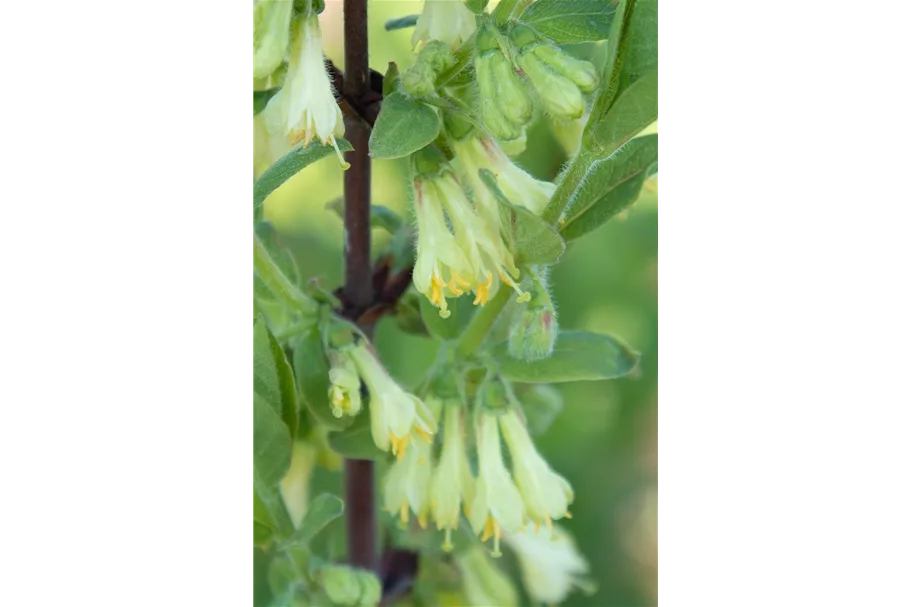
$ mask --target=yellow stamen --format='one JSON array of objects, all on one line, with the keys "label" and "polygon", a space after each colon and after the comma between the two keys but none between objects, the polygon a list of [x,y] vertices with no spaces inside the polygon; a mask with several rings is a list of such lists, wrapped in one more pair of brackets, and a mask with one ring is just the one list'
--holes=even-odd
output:
[{"label": "yellow stamen", "polygon": [[442,548],[445,552],[449,552],[453,549],[453,545],[451,539],[451,529],[447,528],[445,531],[445,539]]},{"label": "yellow stamen", "polygon": [[490,538],[494,531],[495,524],[492,516],[489,516],[485,524],[482,535],[481,540],[483,542]]},{"label": "yellow stamen", "polygon": [[414,429],[415,431],[425,442],[430,443],[433,441],[429,433],[419,426],[415,426]]},{"label": "yellow stamen", "polygon": [[475,305],[485,305],[489,298],[489,292],[492,285],[493,277],[492,273],[488,270],[487,275],[487,279],[486,283],[478,283],[475,288],[476,297],[473,303]]},{"label": "yellow stamen", "polygon": [[568,510],[566,513],[565,511],[564,517],[568,519],[572,519],[572,515]]},{"label": "yellow stamen", "polygon": [[490,556],[497,558],[503,555],[500,549],[501,529],[498,523],[494,523],[494,549]]},{"label": "yellow stamen", "polygon": [[409,513],[408,506],[406,503],[402,503],[400,510],[400,519],[403,524],[407,524],[409,519]]},{"label": "yellow stamen", "polygon": [[[350,168],[350,164],[344,160],[344,158],[337,144],[334,136],[329,136],[328,141],[334,148],[338,158],[340,168],[343,170]],[[324,140],[323,145],[327,144]]]},{"label": "yellow stamen", "polygon": [[422,529],[426,529],[427,527],[427,518],[426,514],[422,514],[418,516],[418,521],[421,528]]}]

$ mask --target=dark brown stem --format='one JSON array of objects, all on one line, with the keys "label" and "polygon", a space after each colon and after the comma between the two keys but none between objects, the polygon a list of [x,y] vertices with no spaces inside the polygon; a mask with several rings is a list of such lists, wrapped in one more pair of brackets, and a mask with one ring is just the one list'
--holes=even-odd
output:
[{"label": "dark brown stem", "polygon": [[[372,270],[370,254],[370,193],[371,173],[368,152],[369,126],[358,116],[347,115],[346,120],[346,136],[355,150],[346,154],[346,161],[352,166],[345,172],[344,184],[345,206],[345,275],[344,296],[354,319],[371,304],[373,297]],[[376,516],[373,461],[345,460],[345,493],[348,560],[353,566],[377,571]],[[345,73],[342,94],[347,99],[363,100],[369,91],[369,77],[367,27],[367,0],[344,0]],[[369,332],[372,327],[363,327]]]}]

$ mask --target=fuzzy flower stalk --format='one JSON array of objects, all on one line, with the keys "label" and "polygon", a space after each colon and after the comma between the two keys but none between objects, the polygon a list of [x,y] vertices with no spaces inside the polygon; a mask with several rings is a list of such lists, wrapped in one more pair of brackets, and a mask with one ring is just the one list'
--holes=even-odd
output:
[{"label": "fuzzy flower stalk", "polygon": [[412,46],[416,48],[420,43],[436,40],[443,41],[453,49],[458,48],[462,42],[471,37],[476,28],[476,21],[475,16],[468,8],[462,0],[425,0],[422,12],[417,21],[412,37]]},{"label": "fuzzy flower stalk", "polygon": [[292,145],[302,141],[305,145],[317,137],[323,145],[331,145],[335,148],[340,166],[345,169],[349,166],[344,160],[336,140],[344,134],[344,125],[341,111],[336,101],[328,75],[322,51],[322,38],[318,18],[314,12],[297,20],[293,28],[289,66],[283,87],[269,102],[264,110],[267,127],[272,134],[283,134],[289,137]]},{"label": "fuzzy flower stalk", "polygon": [[530,296],[521,289],[518,283],[519,273],[512,256],[499,234],[499,224],[486,221],[476,210],[463,190],[454,173],[439,151],[429,147],[414,155],[414,175],[413,179],[415,214],[417,222],[417,257],[414,268],[413,279],[415,286],[432,304],[440,309],[440,317],[447,318],[450,314],[446,298],[460,296],[469,291],[475,292],[474,305],[485,305],[497,287],[498,279],[519,293],[519,301],[526,301]]}]

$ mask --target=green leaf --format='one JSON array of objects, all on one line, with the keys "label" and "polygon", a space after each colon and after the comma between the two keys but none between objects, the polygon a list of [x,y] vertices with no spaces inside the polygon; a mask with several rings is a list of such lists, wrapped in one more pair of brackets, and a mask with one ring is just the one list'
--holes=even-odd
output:
[{"label": "green leaf", "polygon": [[370,424],[369,402],[358,415],[351,427],[341,431],[328,433],[328,438],[330,446],[341,455],[350,459],[372,460],[384,458],[387,454],[379,449],[373,441]]},{"label": "green leaf", "polygon": [[392,18],[386,21],[384,26],[386,31],[391,31],[408,28],[415,26],[419,16],[418,14],[414,14],[396,18]]},{"label": "green leaf", "polygon": [[474,311],[471,294],[446,300],[450,311],[450,316],[445,319],[439,316],[439,308],[435,307],[421,294],[419,302],[421,317],[427,330],[433,337],[444,340],[453,340],[459,337],[472,318]]},{"label": "green leaf", "polygon": [[555,230],[543,220],[524,207],[513,205],[501,191],[496,181],[496,177],[488,169],[480,169],[479,174],[481,179],[498,201],[501,221],[507,243],[515,257],[516,265],[549,265],[555,263],[565,250],[565,242]]},{"label": "green leaf", "polygon": [[653,70],[643,75],[630,86],[621,92],[605,115],[595,123],[586,127],[586,133],[583,138],[583,148],[602,156],[608,156],[614,153],[617,149],[655,121],[658,117],[658,70]]},{"label": "green leaf", "polygon": [[[330,145],[324,145],[318,140],[314,140],[305,147],[296,147],[269,167],[254,184],[254,208],[259,207],[269,194],[300,171],[314,162],[327,156],[335,154],[334,148]],[[345,152],[352,151],[353,147],[347,140],[339,138],[336,142],[340,151]]]},{"label": "green leaf", "polygon": [[544,383],[589,380],[598,380],[619,378],[631,372],[638,362],[640,356],[627,346],[612,336],[579,331],[560,332],[552,354],[549,358],[533,362],[524,362],[509,358],[506,343],[501,343],[494,348],[494,355],[499,362],[501,375],[509,380],[527,383]]},{"label": "green leaf", "polygon": [[519,21],[531,26],[542,34],[560,43],[585,42],[602,40],[608,37],[612,20],[616,11],[616,4],[607,0],[537,0],[529,5],[519,17]]},{"label": "green leaf", "polygon": [[[280,488],[277,483],[268,485],[259,478],[254,469],[254,545],[259,545],[259,538],[268,542],[274,539],[285,539],[293,533],[294,528],[283,499]],[[265,539],[268,533],[269,538]]]},{"label": "green leaf", "polygon": [[638,0],[634,9],[629,25],[628,41],[620,76],[620,90],[624,89],[635,82],[645,74],[658,68],[658,0]]},{"label": "green leaf", "polygon": [[352,418],[347,416],[336,418],[332,413],[328,392],[330,388],[329,373],[330,365],[326,355],[318,327],[314,327],[302,336],[299,341],[295,342],[293,349],[293,364],[295,375],[302,399],[306,407],[315,418],[330,429],[344,429],[352,424]]},{"label": "green leaf", "polygon": [[342,515],[344,508],[344,502],[335,495],[324,493],[312,500],[308,506],[305,516],[300,526],[289,539],[289,544],[300,545],[307,545],[313,537],[334,520]]},{"label": "green leaf", "polygon": [[558,389],[549,384],[514,384],[515,396],[522,405],[529,432],[534,435],[543,434],[551,425],[563,408],[563,398]]},{"label": "green leaf", "polygon": [[432,107],[420,101],[408,98],[403,93],[395,92],[384,99],[381,111],[375,124],[369,140],[370,156],[376,159],[392,159],[406,156],[426,146],[438,136],[441,128],[441,122],[438,112]]},{"label": "green leaf", "polygon": [[[402,226],[403,221],[400,215],[387,207],[380,205],[372,204],[370,208],[370,224],[372,228],[378,228],[386,230],[388,233],[393,234]],[[338,198],[327,203],[326,208],[333,211],[344,221],[344,198]]]},{"label": "green leaf", "polygon": [[389,96],[400,86],[401,78],[398,67],[395,62],[389,62],[386,72],[383,79],[383,85],[382,90],[384,99]]},{"label": "green leaf", "polygon": [[466,4],[470,11],[475,14],[478,15],[482,14],[487,5],[490,0],[466,0]]},{"label": "green leaf", "polygon": [[576,191],[568,206],[560,232],[566,240],[573,240],[595,229],[636,201],[645,181],[657,169],[658,153],[658,134],[633,138],[609,158],[593,160],[581,185]]},{"label": "green leaf", "polygon": [[281,90],[281,87],[274,88],[253,92],[254,100],[254,116],[261,112],[266,106],[270,99]]},{"label": "green leaf", "polygon": [[271,487],[277,484],[284,476],[290,466],[292,442],[289,430],[273,406],[258,394],[254,394],[254,479],[267,487]]},{"label": "green leaf", "polygon": [[[299,268],[292,252],[286,247],[277,231],[269,221],[257,221],[254,226],[255,232],[266,250],[280,270],[289,280],[293,285],[300,286],[302,282]],[[264,301],[275,302],[281,307],[285,307],[277,301],[273,293],[258,275],[254,271],[254,297]]]},{"label": "green leaf", "polygon": [[293,373],[283,350],[278,342],[268,329],[264,320],[260,317],[254,322],[254,393],[264,400],[279,416],[286,425],[292,440],[296,434],[298,421],[298,405]]}]

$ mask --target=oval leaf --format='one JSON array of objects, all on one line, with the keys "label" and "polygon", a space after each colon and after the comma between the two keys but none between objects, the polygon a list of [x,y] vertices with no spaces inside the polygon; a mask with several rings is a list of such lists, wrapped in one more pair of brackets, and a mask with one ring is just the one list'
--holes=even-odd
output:
[{"label": "oval leaf", "polygon": [[608,37],[612,20],[616,11],[616,3],[605,0],[537,0],[529,5],[518,19],[559,43],[584,42],[602,40]]},{"label": "oval leaf", "polygon": [[658,134],[634,138],[609,158],[594,160],[588,169],[582,184],[573,195],[561,227],[561,233],[567,241],[575,239],[595,229],[626,208],[637,200],[644,182],[656,170],[658,158]]},{"label": "oval leaf", "polygon": [[296,378],[301,397],[306,407],[315,418],[330,429],[344,429],[352,424],[352,418],[347,416],[336,418],[332,413],[329,397],[330,384],[329,379],[329,362],[324,350],[318,327],[314,327],[303,335],[301,339],[294,344],[293,353],[293,365]]},{"label": "oval leaf", "polygon": [[290,538],[289,543],[297,545],[307,545],[313,537],[334,520],[342,515],[344,508],[344,502],[337,496],[326,493],[320,495],[311,501],[301,525]]},{"label": "oval leaf", "polygon": [[562,237],[542,219],[524,207],[513,205],[499,188],[495,176],[488,169],[480,169],[479,174],[481,179],[498,201],[502,227],[507,245],[513,253],[517,265],[550,265],[556,262],[565,250],[565,243]]},{"label": "oval leaf", "polygon": [[254,325],[254,394],[267,403],[286,425],[292,439],[296,434],[298,422],[298,405],[293,373],[283,350],[269,330],[262,318],[257,318]]},{"label": "oval leaf", "polygon": [[392,159],[406,156],[426,146],[438,136],[441,126],[441,120],[436,110],[423,102],[408,98],[401,93],[396,92],[383,99],[381,110],[369,139],[370,156],[377,159]]},{"label": "oval leaf", "polygon": [[628,374],[634,369],[639,359],[639,355],[617,339],[611,336],[579,331],[560,332],[552,354],[549,358],[534,362],[524,362],[513,359],[508,356],[506,343],[499,344],[493,351],[500,364],[500,372],[506,379],[528,383],[544,383],[589,380],[615,379]]},{"label": "oval leaf", "polygon": [[[330,145],[324,145],[318,140],[314,140],[305,147],[296,147],[277,161],[263,173],[254,185],[254,208],[258,208],[268,195],[289,179],[312,163],[327,156],[335,154],[334,148]],[[348,152],[354,149],[346,139],[335,139],[340,152]]]},{"label": "oval leaf", "polygon": [[582,142],[583,148],[603,157],[610,156],[622,145],[658,119],[658,70],[651,70],[642,76],[634,83],[620,93],[604,116],[595,122],[586,126]]},{"label": "oval leaf", "polygon": [[267,487],[275,486],[283,477],[290,465],[292,444],[289,430],[271,405],[258,395],[254,393],[254,477],[256,481]]}]

